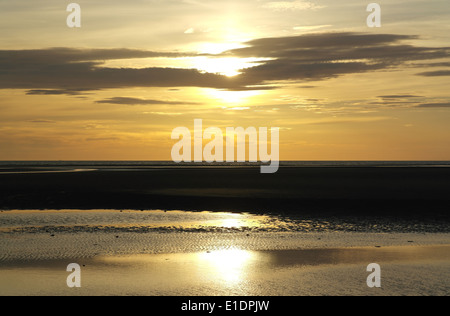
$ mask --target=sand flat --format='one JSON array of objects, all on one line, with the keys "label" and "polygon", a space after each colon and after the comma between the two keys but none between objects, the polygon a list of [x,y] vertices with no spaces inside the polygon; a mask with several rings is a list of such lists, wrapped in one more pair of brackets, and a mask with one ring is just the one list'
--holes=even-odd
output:
[{"label": "sand flat", "polygon": [[[195,253],[185,253],[115,256],[102,256],[89,259],[75,259],[82,267],[82,288],[71,289],[66,286],[65,281],[69,273],[65,272],[66,265],[72,261],[62,260],[30,262],[16,267],[0,267],[0,295],[180,295],[185,296],[208,295],[243,296],[247,295],[264,296],[331,295],[448,295],[450,276],[449,246],[414,246],[412,247],[389,247],[385,249],[370,248],[260,251],[229,250]],[[382,287],[377,289],[368,288],[366,284],[367,273],[365,269],[368,263],[376,259],[382,269]]]},{"label": "sand flat", "polygon": [[[274,215],[260,215],[247,213],[181,212],[119,210],[51,210],[47,211],[21,210],[0,213],[0,295],[179,295],[183,296],[210,295],[240,296],[357,295],[448,295],[450,291],[450,234],[446,232],[412,232],[352,231],[350,226],[320,220],[287,218]],[[367,288],[367,266],[371,263],[379,263],[382,269],[382,289]],[[65,270],[71,262],[81,265],[82,288],[68,288],[66,282],[69,273]]]}]

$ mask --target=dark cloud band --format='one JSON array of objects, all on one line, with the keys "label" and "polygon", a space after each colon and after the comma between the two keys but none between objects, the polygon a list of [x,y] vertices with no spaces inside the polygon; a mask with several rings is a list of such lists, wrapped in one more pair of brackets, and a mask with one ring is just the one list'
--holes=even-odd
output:
[{"label": "dark cloud band", "polygon": [[[450,58],[449,47],[421,47],[404,43],[418,38],[416,36],[388,34],[330,33],[316,34],[290,37],[264,38],[246,42],[247,47],[227,51],[219,55],[208,55],[212,58],[229,57],[255,57],[269,59],[256,66],[242,70],[241,75],[231,78],[219,74],[205,73],[195,69],[188,69],[155,67],[139,69],[133,68],[110,68],[105,66],[105,61],[110,60],[164,57],[169,58],[191,57],[200,56],[193,53],[163,52],[123,49],[84,49],[56,48],[36,50],[8,50],[0,51],[0,89],[27,89],[29,94],[37,95],[82,94],[92,90],[140,87],[198,87],[235,90],[249,90],[274,89],[273,82],[292,81],[296,82],[319,81],[348,74],[397,69],[408,62]],[[449,76],[450,72],[446,71],[422,72],[421,76]]]}]

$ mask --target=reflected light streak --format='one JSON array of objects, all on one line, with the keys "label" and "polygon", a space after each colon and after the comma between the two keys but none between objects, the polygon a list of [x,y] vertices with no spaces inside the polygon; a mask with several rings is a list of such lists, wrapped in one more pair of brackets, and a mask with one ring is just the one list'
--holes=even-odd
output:
[{"label": "reflected light streak", "polygon": [[222,250],[199,254],[200,260],[205,263],[208,270],[208,274],[210,274],[216,278],[220,278],[230,285],[241,282],[247,273],[250,267],[250,263],[254,255],[248,251],[234,249],[236,250]]}]

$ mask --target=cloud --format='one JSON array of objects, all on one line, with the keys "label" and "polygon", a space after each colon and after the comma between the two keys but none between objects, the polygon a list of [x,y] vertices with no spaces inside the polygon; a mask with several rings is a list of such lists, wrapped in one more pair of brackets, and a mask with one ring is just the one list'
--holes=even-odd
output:
[{"label": "cloud", "polygon": [[435,59],[450,57],[449,49],[444,47],[423,47],[404,44],[403,41],[417,39],[417,36],[407,35],[382,34],[340,33],[321,33],[297,36],[259,39],[247,42],[247,47],[227,51],[222,54],[227,56],[269,58],[270,60],[262,64],[242,71],[242,78],[246,79],[246,84],[285,80],[310,81],[317,81],[337,77],[345,74],[369,72],[379,70],[396,69],[410,61]]},{"label": "cloud", "polygon": [[195,69],[163,68],[154,67],[141,69],[129,68],[113,68],[103,67],[104,63],[108,60],[163,57],[170,58],[176,58],[190,56],[197,56],[196,54],[172,52],[156,52],[141,50],[119,49],[83,49],[61,48],[51,48],[36,50],[6,50],[0,51],[0,89],[29,89],[28,94],[43,95],[75,94],[85,91],[133,87],[185,87],[233,88],[233,84],[227,77],[215,74],[203,73]]},{"label": "cloud", "polygon": [[303,86],[298,86],[298,88],[303,89],[312,89],[317,88],[317,86],[309,85],[301,85]]},{"label": "cloud", "polygon": [[30,120],[27,122],[33,123],[37,123],[52,124],[56,123],[56,121],[48,120],[41,120],[37,119],[39,120]]},{"label": "cloud", "polygon": [[436,62],[434,63],[429,63],[415,64],[414,66],[431,67],[450,67],[450,62]]},{"label": "cloud", "polygon": [[440,71],[435,71],[419,73],[418,75],[422,76],[431,77],[448,76],[450,76],[450,70],[442,70]]},{"label": "cloud", "polygon": [[3,62],[8,60],[13,64],[20,62],[30,66],[34,64],[38,64],[55,65],[68,62],[75,62],[98,61],[139,58],[154,58],[161,57],[172,58],[191,57],[196,55],[195,53],[185,52],[186,53],[176,52],[160,52],[132,49],[121,48],[117,49],[89,49],[85,48],[81,49],[77,48],[61,48],[36,49],[28,50],[6,50],[0,51],[0,61],[3,67]]},{"label": "cloud", "polygon": [[378,96],[378,98],[387,99],[403,99],[416,98],[420,98],[423,96],[419,96],[413,95],[405,94],[403,95],[390,95]]},{"label": "cloud", "polygon": [[450,102],[445,102],[443,103],[426,103],[418,105],[417,107],[422,108],[450,108]]},{"label": "cloud", "polygon": [[143,114],[157,115],[162,116],[179,116],[184,114],[182,113],[165,112],[143,112]]},{"label": "cloud", "polygon": [[[356,50],[360,50],[366,48],[361,53],[368,53],[368,49],[372,52],[372,56],[376,53],[382,54],[383,45],[394,44],[404,40],[413,40],[419,37],[411,35],[379,34],[351,33],[352,32],[338,33],[324,33],[300,35],[296,36],[264,38],[257,39],[244,43],[248,46],[227,51],[225,54],[231,54],[235,56],[246,57],[294,57],[297,53],[301,53],[301,59],[308,59],[315,56],[316,52],[320,52],[319,58],[322,56],[328,60],[330,56],[345,57],[354,57],[347,54],[354,55]],[[335,48],[339,51],[324,51],[325,48]],[[403,47],[405,49],[412,46]],[[395,46],[390,49],[398,47]]]},{"label": "cloud", "polygon": [[85,62],[81,63],[68,63],[56,65],[43,65],[37,69],[29,70],[28,69],[23,72],[13,70],[9,77],[0,75],[0,88],[17,88],[30,89],[28,88],[62,90],[66,87],[74,87],[70,90],[76,89],[85,90],[90,88],[95,90],[136,87],[170,87],[174,86],[187,87],[232,88],[233,86],[232,82],[225,77],[217,74],[202,73],[194,69],[156,68],[135,69],[133,68],[120,68],[120,69],[100,67],[100,63],[90,62]]},{"label": "cloud", "polygon": [[174,101],[157,100],[147,99],[134,98],[128,97],[112,97],[114,98],[110,98],[102,100],[96,101],[96,103],[103,104],[111,104],[132,105],[198,105],[199,103],[190,102]]},{"label": "cloud", "polygon": [[[250,68],[242,69],[240,75],[233,77],[210,73],[206,73],[196,69],[173,68],[169,67],[131,68],[110,68],[104,65],[109,60],[165,57],[169,58],[192,57],[201,56],[194,53],[165,52],[125,49],[89,49],[57,48],[30,50],[0,50],[0,89],[26,89],[30,95],[77,95],[96,90],[141,87],[165,87],[169,88],[190,87],[199,87],[239,91],[253,90],[276,89],[274,82],[291,81],[301,83],[324,80],[348,74],[362,73],[383,70],[395,70],[415,61],[426,61],[450,57],[449,48],[443,47],[428,47],[409,45],[404,42],[418,39],[417,36],[410,35],[347,33],[331,33],[309,34],[287,37],[262,38],[246,42],[245,47],[226,51],[217,55],[202,54],[208,58],[235,57],[241,58],[252,57],[266,59]],[[151,104],[162,101],[112,98],[97,103],[131,104]],[[450,76],[449,71],[423,72],[422,76]]]},{"label": "cloud", "polygon": [[98,89],[70,89],[50,90],[41,90],[37,89],[35,90],[29,90],[25,93],[28,95],[78,95],[83,95],[87,94],[88,91],[94,91]]}]

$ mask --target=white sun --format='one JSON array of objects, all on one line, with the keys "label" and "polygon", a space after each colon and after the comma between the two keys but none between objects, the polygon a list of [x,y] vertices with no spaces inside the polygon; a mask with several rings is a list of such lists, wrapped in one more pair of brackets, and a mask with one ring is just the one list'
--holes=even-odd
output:
[{"label": "white sun", "polygon": [[227,57],[205,56],[192,58],[191,57],[192,67],[198,69],[199,71],[218,74],[230,77],[236,76],[240,74],[242,70],[249,68],[254,67],[260,64],[263,59],[259,58],[249,58]]}]

